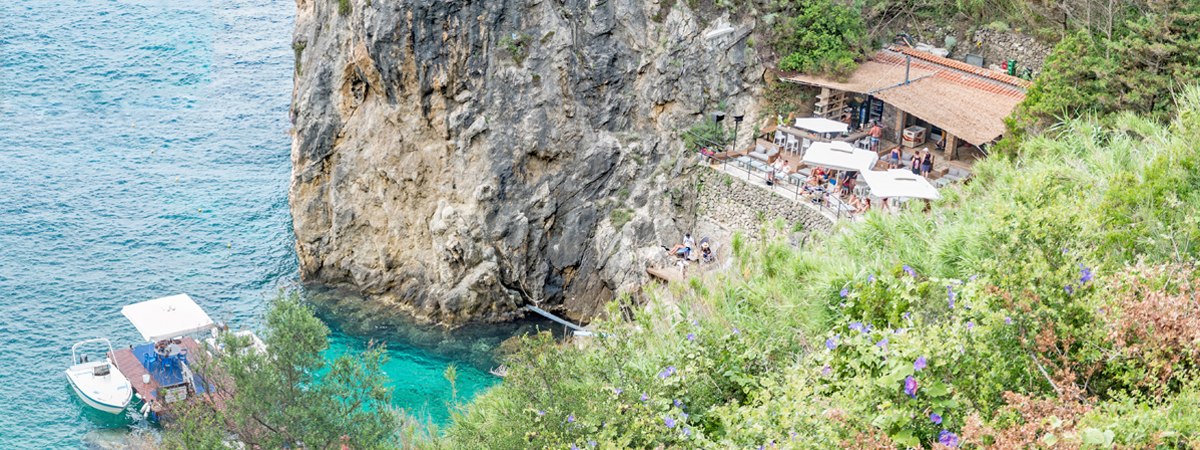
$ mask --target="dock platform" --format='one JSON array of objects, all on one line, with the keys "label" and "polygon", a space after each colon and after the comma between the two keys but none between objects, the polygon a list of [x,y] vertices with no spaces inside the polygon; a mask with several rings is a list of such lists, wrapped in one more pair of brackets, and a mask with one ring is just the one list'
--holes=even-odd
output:
[{"label": "dock platform", "polygon": [[[186,383],[179,368],[164,368],[155,363],[151,363],[151,367],[145,367],[146,355],[153,353],[152,344],[146,344],[141,346],[126,349],[116,350],[112,358],[116,363],[121,373],[125,375],[136,392],[146,401],[151,404],[153,410],[158,411],[164,402],[159,397],[158,393],[160,388],[177,386]],[[201,351],[197,341],[190,337],[184,337],[181,346],[187,350],[189,362],[195,362]],[[194,375],[193,383],[198,394],[203,394],[206,385],[201,377]],[[143,375],[150,374],[150,383],[143,383]]]}]

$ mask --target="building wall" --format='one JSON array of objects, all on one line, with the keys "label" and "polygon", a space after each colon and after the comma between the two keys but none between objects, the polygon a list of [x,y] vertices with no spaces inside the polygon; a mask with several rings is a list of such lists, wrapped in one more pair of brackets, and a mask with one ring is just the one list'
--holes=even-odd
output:
[{"label": "building wall", "polygon": [[896,128],[898,116],[904,112],[890,104],[885,102],[882,115],[883,139],[899,143],[901,139],[902,128]]}]

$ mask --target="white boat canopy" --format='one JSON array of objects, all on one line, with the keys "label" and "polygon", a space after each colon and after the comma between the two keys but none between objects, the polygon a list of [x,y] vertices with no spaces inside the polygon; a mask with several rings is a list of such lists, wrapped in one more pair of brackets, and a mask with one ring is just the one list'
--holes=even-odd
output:
[{"label": "white boat canopy", "polygon": [[874,152],[867,150],[861,150],[853,148],[850,143],[837,141],[839,142],[814,142],[807,150],[803,158],[803,163],[812,166],[819,166],[835,170],[852,171],[868,171],[874,166],[878,159],[878,155]]},{"label": "white boat canopy", "polygon": [[865,182],[869,185],[872,195],[885,198],[902,197],[934,200],[940,198],[937,189],[922,176],[914,174],[910,171],[899,169],[892,169],[885,171],[868,171],[862,172]]},{"label": "white boat canopy", "polygon": [[179,294],[126,306],[122,308],[122,314],[126,316],[147,341],[157,341],[209,330],[215,326],[213,321],[187,294]]},{"label": "white boat canopy", "polygon": [[810,118],[796,118],[795,127],[819,133],[844,133],[848,131],[848,125],[844,123],[823,118],[816,117]]}]

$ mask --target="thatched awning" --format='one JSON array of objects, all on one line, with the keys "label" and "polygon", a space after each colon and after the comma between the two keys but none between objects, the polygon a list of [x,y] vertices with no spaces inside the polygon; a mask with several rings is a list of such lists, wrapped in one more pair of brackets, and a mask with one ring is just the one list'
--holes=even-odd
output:
[{"label": "thatched awning", "polygon": [[872,95],[946,131],[961,139],[976,146],[989,142],[1006,132],[1004,120],[1023,99],[977,89],[939,77],[928,77],[909,84],[877,92]]}]

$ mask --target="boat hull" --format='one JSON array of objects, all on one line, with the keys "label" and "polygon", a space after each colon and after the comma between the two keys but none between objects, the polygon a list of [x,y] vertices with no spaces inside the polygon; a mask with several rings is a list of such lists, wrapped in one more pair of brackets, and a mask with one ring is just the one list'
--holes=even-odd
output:
[{"label": "boat hull", "polygon": [[124,411],[128,404],[128,400],[124,405],[111,405],[102,403],[92,399],[86,395],[72,382],[70,384],[73,390],[79,398],[85,402],[88,406],[101,411],[113,414],[119,414]]},{"label": "boat hull", "polygon": [[[132,387],[124,376],[116,367],[112,367],[109,374],[103,377],[92,377],[90,364],[83,364],[71,367],[65,372],[69,383],[76,395],[92,408],[117,415],[126,409],[132,398]],[[85,383],[89,386],[80,386]]]}]

